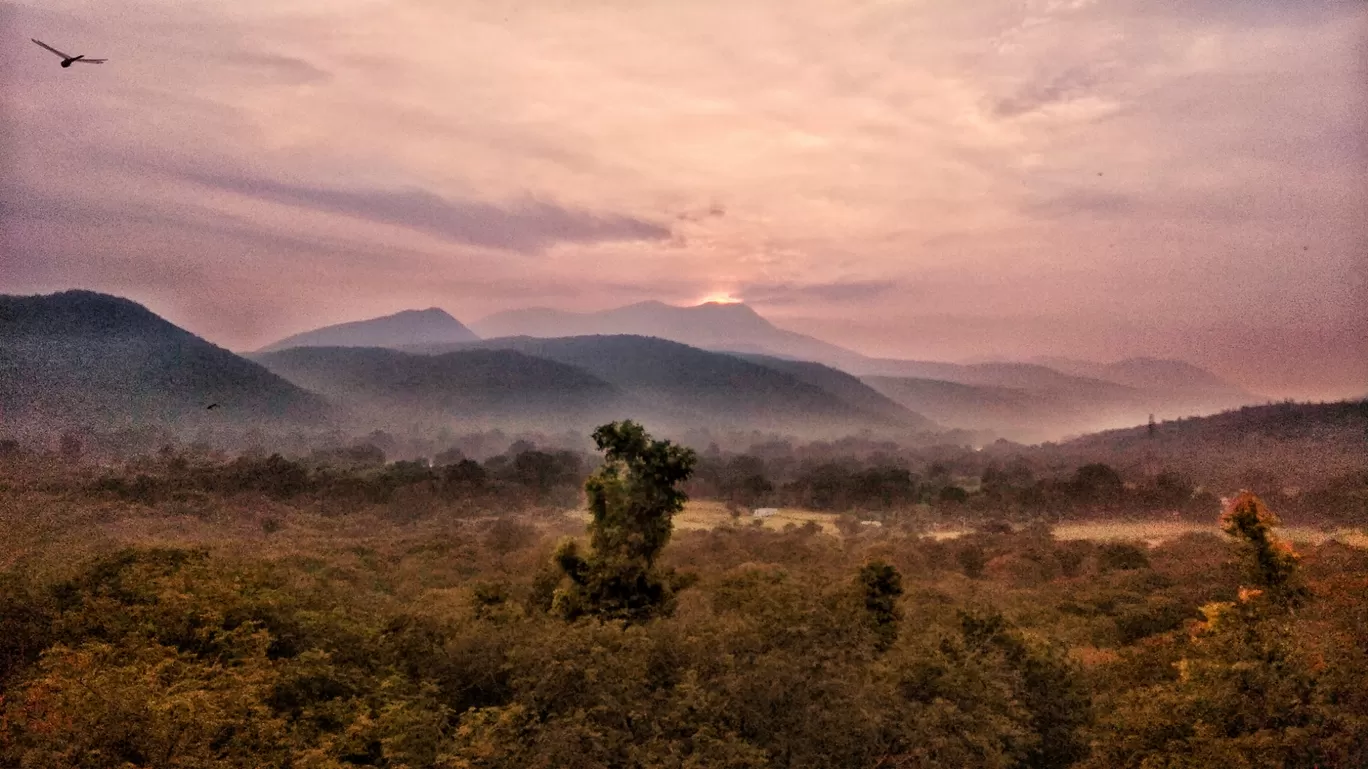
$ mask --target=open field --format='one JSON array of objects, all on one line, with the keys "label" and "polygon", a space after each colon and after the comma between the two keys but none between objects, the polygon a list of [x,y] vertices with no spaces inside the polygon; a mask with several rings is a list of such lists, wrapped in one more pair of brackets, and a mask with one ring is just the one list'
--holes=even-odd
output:
[{"label": "open field", "polygon": [[[1056,525],[1053,530],[1056,539],[1070,541],[1076,540],[1145,542],[1152,546],[1189,534],[1207,533],[1221,536],[1222,532],[1216,524],[1174,521],[1092,521]],[[750,526],[758,523],[770,530],[781,531],[789,524],[800,526],[811,521],[821,526],[825,534],[840,535],[835,523],[839,515],[797,508],[780,508],[778,513],[767,518],[753,518],[746,512],[736,519],[731,516],[726,505],[719,502],[691,500],[674,520],[678,531],[705,530],[734,526]],[[1301,526],[1279,528],[1278,533],[1296,544],[1321,544],[1329,540],[1356,547],[1368,549],[1368,532],[1346,529],[1328,531]],[[964,529],[948,529],[931,532],[927,535],[936,540],[956,539],[967,533]],[[588,522],[589,517],[585,510],[568,511],[567,516]]]},{"label": "open field", "polygon": [[[675,528],[682,531],[705,530],[734,526],[751,526],[758,523],[768,530],[781,531],[789,524],[800,526],[812,521],[821,526],[824,534],[839,535],[835,522],[838,516],[834,514],[795,508],[779,508],[779,512],[767,518],[755,518],[746,510],[737,518],[732,517],[725,503],[711,501],[690,500],[682,512],[673,517]],[[584,510],[567,511],[568,516],[588,522],[589,514]]]},{"label": "open field", "polygon": [[[1220,536],[1224,534],[1214,522],[1209,524],[1167,521],[1096,521],[1079,523],[1066,523],[1053,527],[1054,538],[1061,540],[1118,541],[1143,541],[1152,546],[1189,534],[1212,534]],[[1361,548],[1368,548],[1368,533],[1349,529],[1326,531],[1308,527],[1280,527],[1276,532],[1296,544],[1321,544],[1331,540]],[[967,533],[963,530],[940,530],[929,535],[938,540],[955,539]]]}]

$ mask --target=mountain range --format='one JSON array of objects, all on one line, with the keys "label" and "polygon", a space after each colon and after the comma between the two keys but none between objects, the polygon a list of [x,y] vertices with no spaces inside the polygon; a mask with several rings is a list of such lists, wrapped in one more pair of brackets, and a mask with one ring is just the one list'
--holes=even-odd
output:
[{"label": "mountain range", "polygon": [[1179,361],[1138,358],[1107,364],[1061,358],[964,364],[875,358],[779,328],[745,305],[711,303],[685,308],[649,301],[593,314],[537,309],[494,314],[471,325],[485,340],[442,309],[430,308],[330,326],[280,339],[246,360],[188,333],[129,300],[80,291],[41,297],[5,297],[0,322],[0,403],[9,413],[49,418],[107,414],[126,420],[189,416],[211,399],[256,419],[279,415],[319,418],[334,405],[333,415],[416,425],[446,418],[485,425],[498,420],[582,425],[612,415],[637,415],[677,426],[833,433],[869,430],[909,434],[945,429],[985,431],[1017,441],[1043,441],[1100,429],[1141,424],[1152,414],[1167,418],[1209,413],[1257,399],[1200,367]]},{"label": "mountain range", "polygon": [[[1180,361],[1138,358],[1107,364],[1065,358],[983,362],[972,364],[875,358],[776,326],[743,303],[706,303],[686,308],[648,301],[603,311],[582,313],[543,308],[523,309],[497,313],[470,324],[484,338],[532,337],[537,338],[626,335],[658,337],[707,350],[819,363],[859,377],[899,377],[993,388],[1013,388],[1040,395],[1050,403],[1066,402],[1095,415],[1105,415],[1105,425],[1132,423],[1153,413],[1176,416],[1210,412],[1258,400],[1252,395],[1199,367]],[[396,316],[320,329],[333,334],[321,342],[307,334],[278,342],[266,349],[278,349],[303,343],[404,347],[403,341],[381,341],[382,331]],[[983,422],[975,413],[950,412],[955,426],[966,426]],[[417,344],[442,344],[470,341],[463,336],[450,339],[426,339]],[[1025,421],[1048,422],[1056,408],[1052,406]],[[898,400],[915,411],[917,401]],[[1076,419],[1066,429],[1085,426]],[[1009,431],[1026,425],[1006,424]]]},{"label": "mountain range", "polygon": [[361,417],[395,426],[442,419],[454,420],[469,428],[585,428],[618,418],[632,411],[631,401],[622,390],[578,368],[558,362],[505,349],[477,349],[428,355],[371,347],[300,347],[254,355],[256,361],[298,386],[320,393]]},{"label": "mountain range", "polygon": [[660,338],[630,335],[595,335],[555,338],[507,337],[460,345],[431,345],[408,348],[414,352],[436,353],[476,349],[511,350],[578,368],[631,394],[652,418],[677,427],[705,426],[717,429],[739,428],[834,433],[864,429],[881,431],[926,432],[939,429],[933,423],[885,398],[854,377],[820,364],[741,356],[701,349]]},{"label": "mountain range", "polygon": [[1035,443],[1056,438],[1063,433],[1081,431],[1084,424],[1098,417],[1095,410],[1086,408],[1061,392],[1035,392],[1016,388],[966,384],[943,380],[908,377],[865,377],[863,381],[888,398],[937,422],[967,430],[988,432],[1020,443]]},{"label": "mountain range", "polygon": [[[889,398],[944,425],[973,430],[986,430],[1018,442],[1037,442],[1145,423],[1149,418],[1168,419],[1207,414],[1255,402],[1257,397],[1218,379],[1200,368],[1176,361],[1139,361],[1109,370],[1107,379],[1063,373],[1036,363],[926,364],[910,362],[885,362],[872,370],[902,374],[891,376],[864,376],[864,381]],[[1164,374],[1189,368],[1197,373],[1189,380]],[[1075,371],[1105,372],[1079,367]]]},{"label": "mountain range", "polygon": [[496,313],[472,324],[476,333],[485,338],[525,336],[543,338],[602,335],[633,335],[659,337],[703,349],[759,354],[813,361],[842,368],[862,358],[859,354],[809,336],[779,328],[743,303],[706,303],[689,307],[672,306],[658,301],[648,301],[599,312],[579,313],[543,308],[535,308]]},{"label": "mountain range", "polygon": [[[796,364],[808,362],[863,379],[885,399],[947,427],[989,431],[1018,440],[1049,440],[1093,430],[1143,423],[1152,413],[1162,419],[1208,413],[1256,401],[1257,397],[1203,369],[1183,361],[1137,358],[1106,364],[1070,359],[986,362],[973,364],[875,358],[775,326],[744,304],[704,304],[693,307],[674,307],[653,301],[595,313],[573,313],[542,308],[498,313],[471,325],[481,335],[550,337],[616,333],[641,334],[674,340],[707,349],[731,352],[779,369],[784,358]],[[828,373],[827,387],[835,386]]]},{"label": "mountain range", "polygon": [[403,349],[352,345],[379,340],[407,342],[426,329],[449,333],[458,323],[443,312],[405,313],[298,335],[301,342],[340,341],[344,346],[296,346],[241,356],[213,345],[127,299],[78,291],[44,296],[4,297],[0,302],[0,404],[8,428],[26,425],[113,427],[153,423],[183,426],[266,426],[404,430],[434,427],[589,428],[615,418],[645,419],[665,430],[779,431],[797,435],[845,435],[862,430],[903,436],[939,430],[938,426],[882,396],[851,375],[818,364],[776,359],[749,359],[652,337],[619,335],[538,339],[529,337],[400,345]]},{"label": "mountain range", "polygon": [[1107,381],[1139,389],[1173,393],[1206,394],[1247,400],[1256,397],[1241,388],[1204,369],[1183,361],[1145,357],[1135,357],[1107,364],[1060,357],[1038,357],[1030,361],[1068,374]]}]

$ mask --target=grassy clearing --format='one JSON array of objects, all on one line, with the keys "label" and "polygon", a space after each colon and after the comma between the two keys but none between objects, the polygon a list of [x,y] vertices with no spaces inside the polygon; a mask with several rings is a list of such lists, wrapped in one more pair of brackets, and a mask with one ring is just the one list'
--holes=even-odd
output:
[{"label": "grassy clearing", "polygon": [[[1224,536],[1215,522],[1207,523],[1172,521],[1095,521],[1063,524],[1054,527],[1054,537],[1059,540],[1122,541],[1143,541],[1153,546],[1190,534],[1205,533]],[[794,508],[781,508],[776,515],[765,519],[755,519],[745,515],[737,519],[731,518],[725,505],[720,503],[691,501],[682,513],[675,518],[676,526],[682,530],[700,530],[762,522],[766,529],[781,530],[788,524],[801,525],[811,520],[821,525],[825,533],[840,536],[835,523],[838,515]],[[1368,549],[1368,532],[1350,529],[1326,530],[1303,526],[1279,527],[1279,534],[1298,544],[1322,544],[1328,541],[1335,541],[1355,547]],[[935,540],[953,539],[967,533],[961,530],[944,530],[928,533]],[[586,519],[588,514],[579,513]]]},{"label": "grassy clearing", "polygon": [[[1155,546],[1188,534],[1210,534],[1225,536],[1216,523],[1203,523],[1164,521],[1095,521],[1057,525],[1053,530],[1055,538],[1061,540],[1084,540],[1101,542],[1116,541],[1143,541],[1150,545]],[[1310,527],[1282,527],[1276,530],[1282,536],[1297,544],[1322,544],[1328,541],[1335,541],[1355,547],[1368,549],[1368,533],[1349,529],[1327,531]],[[957,538],[967,533],[963,530],[942,530],[929,534],[933,539],[944,540]]]},{"label": "grassy clearing", "polygon": [[726,505],[718,502],[691,501],[675,519],[676,526],[685,530],[710,529],[727,526],[752,526],[758,523],[767,529],[779,531],[790,525],[801,526],[811,521],[820,525],[825,533],[836,535],[838,531],[834,523],[837,515],[795,508],[779,508],[775,515],[765,518],[753,518],[748,511],[733,520]]},{"label": "grassy clearing", "polygon": [[[1142,540],[1154,546],[1187,534],[1202,533],[1222,535],[1220,528],[1214,523],[1158,522],[1094,522],[1062,525],[1055,528],[1055,537],[1062,540],[1123,541]],[[1335,541],[1361,548],[1368,547],[1368,533],[1347,529],[1328,531],[1307,527],[1282,527],[1276,530],[1282,536],[1295,543],[1318,545],[1328,541]]]},{"label": "grassy clearing", "polygon": [[[767,518],[753,518],[748,511],[736,518],[732,517],[726,504],[718,502],[690,500],[682,511],[673,517],[676,530],[686,531],[760,525],[769,530],[781,531],[788,525],[801,526],[810,521],[820,525],[824,533],[838,536],[839,532],[834,522],[838,517],[833,514],[794,508],[780,508],[778,513]],[[566,515],[586,523],[591,519],[586,509],[567,511]]]}]

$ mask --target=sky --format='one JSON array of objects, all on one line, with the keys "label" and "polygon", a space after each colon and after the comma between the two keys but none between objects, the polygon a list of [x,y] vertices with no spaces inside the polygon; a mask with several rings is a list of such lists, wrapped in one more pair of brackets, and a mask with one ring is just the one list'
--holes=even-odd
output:
[{"label": "sky", "polygon": [[[167,0],[0,0],[0,293],[39,293],[79,287],[127,296],[218,344],[246,351],[309,327],[438,305],[468,323],[498,310],[537,306],[589,311],[650,299],[685,305],[722,297],[743,300],[777,324],[873,355],[945,360],[1060,355],[1106,361],[1143,354],[1191,360],[1269,397],[1332,398],[1368,392],[1368,3],[1363,0],[242,0],[217,4]],[[110,62],[67,68],[28,38]]]}]

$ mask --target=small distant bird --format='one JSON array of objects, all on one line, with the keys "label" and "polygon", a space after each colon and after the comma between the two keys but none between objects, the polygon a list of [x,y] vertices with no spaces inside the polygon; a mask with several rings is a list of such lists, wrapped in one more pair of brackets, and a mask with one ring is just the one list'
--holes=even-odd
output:
[{"label": "small distant bird", "polygon": [[206,406],[206,410],[212,410],[220,407],[218,403],[212,403]]},{"label": "small distant bird", "polygon": [[74,63],[80,62],[81,63],[98,64],[106,62],[108,59],[98,58],[88,58],[84,55],[72,56],[52,47],[41,41],[31,38],[31,41],[41,47],[63,58],[61,65],[64,68],[68,68]]}]

